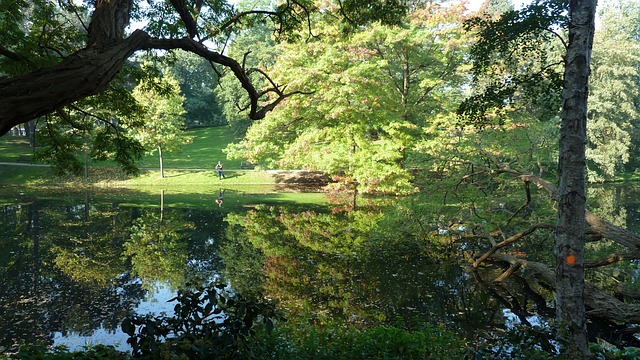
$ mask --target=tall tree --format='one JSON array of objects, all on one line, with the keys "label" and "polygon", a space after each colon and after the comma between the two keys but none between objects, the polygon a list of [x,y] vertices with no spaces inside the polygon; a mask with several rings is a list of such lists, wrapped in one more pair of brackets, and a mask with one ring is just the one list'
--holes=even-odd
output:
[{"label": "tall tree", "polygon": [[[276,41],[270,28],[264,24],[256,25],[250,29],[238,33],[230,42],[228,52],[231,56],[244,58],[245,66],[256,69],[267,69],[272,68],[280,48],[276,46]],[[228,73],[223,71],[219,86],[216,89],[216,96],[223,101],[222,109],[226,121],[236,135],[244,136],[252,121],[247,115],[250,110],[247,106],[249,99],[247,94],[243,90],[241,85]],[[258,70],[250,75],[252,82],[257,86],[264,87],[268,86],[267,80],[263,78]]]},{"label": "tall tree", "polygon": [[177,151],[181,146],[190,142],[193,139],[185,134],[185,125],[183,104],[184,99],[179,93],[179,87],[176,81],[169,77],[165,77],[154,87],[150,87],[149,84],[142,83],[133,90],[134,98],[146,108],[143,114],[145,126],[136,129],[134,135],[147,149],[149,154],[158,153],[160,170],[160,177],[164,179],[163,153]]},{"label": "tall tree", "polygon": [[[558,169],[559,183],[557,195],[558,205],[558,216],[554,234],[555,242],[554,248],[556,261],[555,281],[556,289],[556,311],[559,333],[564,336],[565,353],[571,358],[585,358],[589,357],[586,327],[584,269],[584,252],[586,221],[586,194],[585,190],[586,158],[585,154],[588,82],[595,23],[596,0],[572,0],[568,2],[551,0],[534,2],[522,11],[512,11],[504,14],[497,20],[475,19],[470,25],[480,27],[480,40],[474,49],[476,60],[476,73],[486,71],[498,78],[486,86],[483,93],[463,103],[459,110],[466,118],[484,124],[491,120],[490,109],[496,109],[499,113],[519,99],[530,99],[534,103],[544,98],[544,94],[557,88],[557,69],[548,63],[549,52],[539,52],[540,47],[532,47],[529,39],[559,38],[566,49],[563,64],[562,104]],[[511,77],[502,76],[493,72],[496,62],[492,56],[499,54],[513,54],[520,51],[534,54],[532,66],[521,67],[519,59],[512,59],[509,63],[517,65],[522,75]],[[558,32],[558,26],[568,28],[568,42]],[[550,85],[546,89],[542,85],[546,83]]]},{"label": "tall tree", "polygon": [[638,135],[636,120],[640,117],[640,91],[638,87],[640,76],[640,44],[637,27],[640,20],[640,7],[636,1],[604,1],[599,12],[600,24],[596,30],[594,37],[594,48],[592,58],[589,93],[589,106],[587,132],[587,152],[588,180],[593,181],[609,179],[616,175],[637,151],[632,144],[637,143]]},{"label": "tall tree", "polygon": [[586,150],[587,108],[591,54],[595,29],[595,16],[597,0],[571,0],[569,4],[569,39],[565,61],[562,115],[558,169],[559,174],[558,197],[558,219],[554,233],[556,262],[556,315],[561,329],[567,329],[567,355],[576,358],[589,358],[584,293],[584,254],[586,223]]},{"label": "tall tree", "polygon": [[252,125],[243,141],[229,148],[229,156],[249,159],[268,167],[273,166],[312,169],[342,177],[349,185],[358,187],[362,191],[383,191],[398,192],[411,190],[409,166],[426,166],[415,161],[415,144],[425,135],[425,128],[451,112],[456,101],[461,96],[460,87],[462,81],[461,66],[466,43],[460,27],[462,8],[433,5],[416,7],[401,26],[372,25],[343,37],[341,24],[326,18],[323,32],[303,45],[297,44],[283,48],[274,67],[274,78],[293,89],[310,92],[307,96],[284,102],[280,108],[260,122]]},{"label": "tall tree", "polygon": [[181,92],[185,99],[184,105],[186,125],[191,126],[221,125],[226,124],[222,112],[222,103],[216,96],[214,92],[218,81],[217,69],[213,68],[213,65],[192,53],[181,51],[175,51],[175,59],[171,59],[167,64],[166,72],[170,73],[179,83]]}]

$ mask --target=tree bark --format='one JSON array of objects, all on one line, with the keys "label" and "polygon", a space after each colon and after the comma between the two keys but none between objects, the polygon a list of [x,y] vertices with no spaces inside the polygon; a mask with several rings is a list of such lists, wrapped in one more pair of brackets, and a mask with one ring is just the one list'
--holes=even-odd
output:
[{"label": "tree bark", "polygon": [[70,56],[54,67],[43,69],[24,75],[0,80],[0,135],[7,133],[12,127],[43,115],[104,90],[121,69],[127,59],[136,51],[140,49],[148,42],[149,37],[144,31],[136,31],[126,39],[104,49],[92,48],[83,49]]},{"label": "tree bark", "polygon": [[[304,92],[296,91],[287,94],[263,72],[258,69],[246,69],[234,59],[209,49],[204,45],[189,37],[158,39],[152,38],[142,30],[137,30],[125,39],[125,29],[129,22],[134,0],[96,0],[95,7],[88,30],[88,41],[86,47],[65,58],[57,65],[12,78],[0,79],[0,136],[8,132],[12,127],[55,111],[74,102],[103,91],[121,69],[127,59],[138,50],[162,49],[167,50],[180,49],[194,53],[208,60],[229,68],[242,85],[249,97],[249,118],[256,120],[261,119],[287,97]],[[187,26],[188,34],[197,35],[196,23],[187,10],[185,0],[171,0],[172,4]],[[258,92],[248,76],[251,71],[260,73],[270,82],[271,87]],[[268,103],[259,104],[260,100]],[[270,100],[268,95],[274,95]]]},{"label": "tree bark", "polygon": [[560,133],[558,202],[558,218],[555,231],[556,283],[556,315],[559,334],[567,336],[563,339],[565,357],[588,359],[589,355],[585,308],[584,285],[584,252],[586,221],[585,156],[588,84],[591,52],[595,27],[596,0],[570,0],[569,42],[565,62],[563,93],[562,122]]},{"label": "tree bark", "polygon": [[160,178],[164,178],[163,160],[162,147],[160,146],[158,146],[159,161],[160,169]]}]

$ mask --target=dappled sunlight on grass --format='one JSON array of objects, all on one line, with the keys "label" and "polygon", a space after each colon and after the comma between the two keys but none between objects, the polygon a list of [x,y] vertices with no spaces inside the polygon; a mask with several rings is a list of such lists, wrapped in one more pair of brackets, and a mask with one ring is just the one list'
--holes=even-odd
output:
[{"label": "dappled sunlight on grass", "polygon": [[[197,169],[212,169],[217,161],[222,161],[226,169],[240,169],[240,161],[228,161],[222,150],[229,143],[234,141],[234,136],[230,129],[225,126],[215,126],[217,127],[194,128],[186,131],[188,136],[194,136],[193,142],[184,146],[181,151],[170,153],[164,153],[164,164],[165,168]],[[151,155],[146,155],[138,165],[143,168],[159,168],[159,162],[158,153]]]},{"label": "dappled sunlight on grass", "polygon": [[126,187],[146,186],[157,187],[198,187],[203,188],[223,186],[227,187],[231,186],[254,185],[274,185],[273,173],[258,171],[225,171],[226,178],[220,180],[214,170],[193,171],[165,170],[165,178],[160,178],[159,170],[143,170],[139,176],[123,180],[103,181],[95,184],[99,186]]},{"label": "dappled sunlight on grass", "polygon": [[51,183],[53,182],[53,174],[50,168],[46,167],[16,166],[4,165],[0,165],[0,184],[13,184],[36,185]]},{"label": "dappled sunlight on grass", "polygon": [[0,142],[0,162],[16,162],[20,156],[31,156],[33,151],[30,148],[28,139],[21,137],[17,137],[9,136],[5,135]]}]

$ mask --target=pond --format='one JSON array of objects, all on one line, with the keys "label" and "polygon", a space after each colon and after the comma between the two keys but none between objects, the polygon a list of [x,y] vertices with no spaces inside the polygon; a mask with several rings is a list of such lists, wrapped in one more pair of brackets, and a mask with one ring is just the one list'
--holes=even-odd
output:
[{"label": "pond", "polygon": [[125,335],[120,329],[121,320],[132,314],[172,313],[173,304],[166,302],[188,284],[203,284],[213,280],[225,281],[238,294],[276,299],[292,323],[319,324],[338,321],[364,326],[391,322],[398,318],[444,325],[449,328],[470,333],[496,325],[503,326],[516,318],[512,310],[524,319],[529,309],[540,315],[549,314],[549,297],[532,301],[507,298],[471,272],[460,258],[459,244],[445,234],[435,231],[429,246],[398,229],[370,231],[374,227],[384,227],[381,211],[344,211],[326,201],[321,194],[255,194],[219,189],[199,194],[181,194],[158,190],[150,193],[128,190],[70,192],[45,189],[27,192],[6,188],[1,190],[0,250],[0,349],[4,352],[14,351],[22,344],[66,345],[73,350],[94,343],[111,344],[122,350],[129,350]]}]

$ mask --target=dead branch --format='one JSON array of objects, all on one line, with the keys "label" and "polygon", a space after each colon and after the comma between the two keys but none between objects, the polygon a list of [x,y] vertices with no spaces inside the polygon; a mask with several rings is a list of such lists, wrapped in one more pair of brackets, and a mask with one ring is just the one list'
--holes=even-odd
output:
[{"label": "dead branch", "polygon": [[585,262],[584,265],[585,268],[594,268],[598,267],[605,266],[621,261],[635,260],[640,259],[640,253],[629,253],[625,254],[612,254],[602,259],[590,262]]},{"label": "dead branch", "polygon": [[[585,304],[588,310],[586,314],[590,317],[599,317],[618,324],[631,324],[640,322],[640,304],[634,304],[626,303],[617,299],[602,289],[586,281],[585,286]],[[497,261],[509,263],[513,266],[519,262],[521,267],[526,269],[530,272],[536,274],[540,280],[555,288],[555,276],[554,271],[542,263],[520,259],[510,255],[504,254],[495,254],[491,257]]]},{"label": "dead branch", "polygon": [[502,274],[497,278],[493,281],[495,282],[493,283],[500,284],[515,272],[521,268],[523,264],[522,262],[517,262],[514,264],[510,265],[510,267]]},{"label": "dead branch", "polygon": [[481,263],[490,257],[498,250],[521,239],[526,236],[534,232],[539,229],[552,229],[556,226],[549,224],[537,224],[524,231],[514,235],[499,243],[495,245],[488,251],[477,259],[473,264],[473,268],[477,268]]},{"label": "dead branch", "polygon": [[[640,251],[640,236],[600,218],[588,210],[586,210],[586,222],[594,233],[600,235],[604,238],[611,240],[630,249],[633,252]],[[550,182],[540,178],[532,174],[524,174],[509,168],[498,168],[497,172],[510,174],[526,182],[530,182],[539,188],[547,191],[552,200],[557,201],[557,188]]]}]

